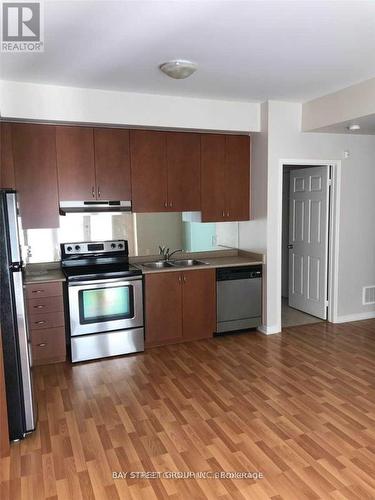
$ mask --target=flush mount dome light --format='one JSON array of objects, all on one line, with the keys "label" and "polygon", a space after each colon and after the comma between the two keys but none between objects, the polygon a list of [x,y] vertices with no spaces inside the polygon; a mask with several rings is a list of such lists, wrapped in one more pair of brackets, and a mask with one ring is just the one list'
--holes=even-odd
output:
[{"label": "flush mount dome light", "polygon": [[346,128],[350,131],[355,131],[360,130],[360,125],[358,124],[352,124],[350,125]]},{"label": "flush mount dome light", "polygon": [[184,79],[192,75],[197,69],[197,64],[194,63],[188,60],[175,60],[169,61],[164,63],[159,66],[160,70],[170,77],[176,79]]}]

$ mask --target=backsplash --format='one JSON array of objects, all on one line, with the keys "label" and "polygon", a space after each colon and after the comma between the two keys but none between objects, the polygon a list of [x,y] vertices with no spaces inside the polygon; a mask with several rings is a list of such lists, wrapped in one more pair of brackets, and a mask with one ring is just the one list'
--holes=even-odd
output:
[{"label": "backsplash", "polygon": [[35,263],[60,261],[60,243],[79,241],[89,241],[119,239],[124,239],[128,241],[130,256],[151,255],[158,254],[158,245],[164,245],[172,249],[182,249],[188,252],[221,250],[227,248],[238,248],[238,222],[212,223],[186,222],[182,220],[182,213],[158,213],[136,214],[132,213],[112,214],[70,214],[66,216],[60,216],[60,227],[56,229],[37,229],[21,230],[21,239],[23,258],[26,263]]}]

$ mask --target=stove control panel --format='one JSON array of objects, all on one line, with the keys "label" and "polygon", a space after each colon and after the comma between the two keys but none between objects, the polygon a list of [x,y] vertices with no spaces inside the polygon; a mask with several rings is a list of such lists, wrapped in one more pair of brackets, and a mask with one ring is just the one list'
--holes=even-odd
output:
[{"label": "stove control panel", "polygon": [[62,244],[61,247],[62,256],[75,255],[99,254],[104,255],[108,254],[121,252],[127,254],[127,241],[123,240],[114,240],[110,241],[80,242],[66,243]]}]

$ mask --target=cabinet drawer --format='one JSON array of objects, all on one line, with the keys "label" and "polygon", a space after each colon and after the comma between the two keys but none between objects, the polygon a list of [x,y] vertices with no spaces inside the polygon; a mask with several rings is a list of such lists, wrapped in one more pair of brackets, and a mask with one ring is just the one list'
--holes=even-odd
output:
[{"label": "cabinet drawer", "polygon": [[29,299],[27,302],[29,314],[31,315],[38,314],[46,312],[62,312],[64,309],[62,296],[57,296],[55,297],[49,297]]},{"label": "cabinet drawer", "polygon": [[26,285],[26,295],[27,299],[41,298],[44,297],[62,296],[62,284],[59,282],[52,282],[48,283],[30,284]]},{"label": "cabinet drawer", "polygon": [[51,328],[60,327],[64,326],[65,323],[64,318],[64,312],[53,312],[51,313],[47,313],[33,314],[29,316],[29,327],[31,331],[36,330]]},{"label": "cabinet drawer", "polygon": [[66,350],[65,329],[60,327],[61,328],[54,328],[37,331],[32,332],[31,336],[32,352],[33,363],[34,365],[51,363],[50,362],[64,361],[66,357]]}]

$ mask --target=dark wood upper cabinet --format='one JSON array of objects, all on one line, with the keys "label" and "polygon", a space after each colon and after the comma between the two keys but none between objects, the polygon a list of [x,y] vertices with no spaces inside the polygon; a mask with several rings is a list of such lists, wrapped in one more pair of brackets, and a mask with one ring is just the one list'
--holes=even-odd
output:
[{"label": "dark wood upper cabinet", "polygon": [[160,345],[164,343],[179,342],[182,338],[182,277],[180,272],[166,272],[162,273],[147,274],[145,277],[145,303],[146,333],[145,337],[147,346]]},{"label": "dark wood upper cabinet", "polygon": [[226,197],[226,218],[232,220],[238,221],[245,220],[249,220],[250,216],[250,136],[226,135],[226,162],[225,175]]},{"label": "dark wood upper cabinet", "polygon": [[99,128],[94,128],[94,135],[95,160],[96,182],[96,191],[97,199],[106,200],[131,200],[130,154],[129,145],[129,131],[121,129]]},{"label": "dark wood upper cabinet", "polygon": [[201,176],[202,220],[204,222],[249,220],[250,215],[250,137],[233,135],[207,135],[201,135]]},{"label": "dark wood upper cabinet", "polygon": [[202,220],[205,222],[215,222],[225,220],[225,150],[226,148],[225,135],[211,134],[202,134],[201,139],[201,200]]},{"label": "dark wood upper cabinet", "polygon": [[40,228],[53,228],[59,226],[58,192],[57,180],[56,157],[55,126],[46,125],[24,124],[12,124],[12,136],[15,176],[23,229]]},{"label": "dark wood upper cabinet", "polygon": [[11,129],[12,125],[9,123],[0,123],[0,188],[7,188],[16,189],[15,181],[14,166],[12,146],[12,134]]},{"label": "dark wood upper cabinet", "polygon": [[59,189],[59,197],[60,201],[75,201],[96,199],[96,184],[94,162],[93,128],[73,126],[56,126],[56,139],[57,161]]},{"label": "dark wood upper cabinet", "polygon": [[200,192],[200,135],[195,133],[173,132],[166,132],[167,146],[168,187],[168,206],[170,210],[177,211],[198,211],[201,209]]},{"label": "dark wood upper cabinet", "polygon": [[211,337],[216,328],[216,273],[215,269],[204,269],[185,272],[182,273],[183,283],[183,338],[186,340],[192,340]]},{"label": "dark wood upper cabinet", "polygon": [[140,130],[132,130],[130,133],[131,157],[132,197],[133,210],[136,212],[160,212],[168,210],[167,189],[166,137],[164,132]]}]

